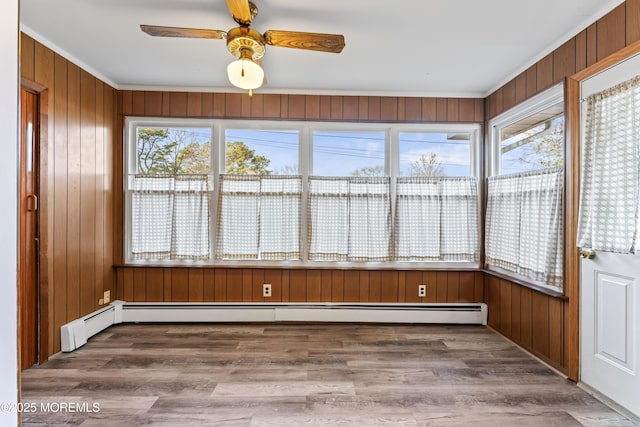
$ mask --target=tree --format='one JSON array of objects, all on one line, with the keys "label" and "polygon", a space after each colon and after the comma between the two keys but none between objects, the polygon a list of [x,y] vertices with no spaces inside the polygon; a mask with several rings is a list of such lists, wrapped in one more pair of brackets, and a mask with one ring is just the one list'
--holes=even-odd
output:
[{"label": "tree", "polygon": [[226,169],[226,173],[236,175],[270,175],[272,171],[267,168],[271,161],[264,156],[255,154],[255,150],[250,149],[244,142],[238,141],[226,143],[226,156],[225,161]]},{"label": "tree", "polygon": [[166,142],[169,134],[168,129],[140,128],[138,131],[138,172],[144,174],[161,173],[162,165],[166,163],[164,160],[170,151],[174,149],[175,145],[172,146]]},{"label": "tree", "polygon": [[138,172],[144,174],[165,174],[169,175],[184,174],[205,174],[210,172],[210,161],[211,149],[209,141],[202,143],[194,140],[186,130],[174,129],[175,130],[152,128],[139,128],[138,133]]},{"label": "tree", "polygon": [[196,142],[191,142],[181,149],[178,155],[181,165],[181,173],[188,174],[206,174],[210,173],[211,144],[208,140],[207,142],[200,144]]},{"label": "tree", "polygon": [[376,166],[369,166],[360,168],[355,170],[351,172],[351,176],[364,177],[369,177],[384,176],[384,165],[378,165]]},{"label": "tree", "polygon": [[417,177],[441,177],[446,175],[443,166],[436,153],[422,154],[417,160],[410,163],[409,168],[409,175]]},{"label": "tree", "polygon": [[522,162],[543,168],[547,168],[564,165],[564,123],[559,123],[552,131],[543,137],[532,141],[533,151],[530,155],[519,159]]}]

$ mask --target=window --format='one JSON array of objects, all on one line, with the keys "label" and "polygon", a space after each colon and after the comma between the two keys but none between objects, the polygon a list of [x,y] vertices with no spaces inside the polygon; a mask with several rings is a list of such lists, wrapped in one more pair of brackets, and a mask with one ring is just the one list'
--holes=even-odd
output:
[{"label": "window", "polygon": [[127,262],[197,263],[219,265],[235,265],[250,262],[254,265],[328,265],[345,262],[361,266],[395,263],[403,268],[418,268],[426,262],[454,263],[458,266],[476,267],[479,258],[478,145],[480,126],[464,124],[438,125],[409,125],[162,119],[127,118],[127,144],[125,250]]},{"label": "window", "polygon": [[318,176],[385,176],[385,151],[386,137],[385,132],[347,132],[325,131],[313,131],[313,175]]},{"label": "window", "polygon": [[309,224],[309,259],[323,261],[390,261],[391,212],[390,193],[390,181],[388,177],[309,177],[309,206],[308,210]]},{"label": "window", "polygon": [[125,181],[130,209],[128,225],[130,226],[129,257],[135,260],[206,260],[210,258],[209,200],[211,169],[211,129],[200,124],[175,126],[168,123],[164,127],[151,124],[136,124],[129,128],[130,151],[128,173]]},{"label": "window", "polygon": [[497,117],[490,122],[492,156],[490,167],[492,173],[488,180],[488,187],[485,235],[486,264],[488,268],[504,272],[554,290],[562,290],[563,271],[562,267],[563,245],[564,125],[562,84],[548,90]]},{"label": "window", "polygon": [[226,174],[239,175],[299,175],[299,131],[285,129],[267,130],[245,129],[225,129],[225,162],[224,169]]},{"label": "window", "polygon": [[471,176],[471,143],[472,135],[468,133],[415,133],[401,132],[399,136],[400,170],[400,176],[430,176],[434,177],[445,176]]},{"label": "window", "polygon": [[217,221],[216,258],[223,260],[301,260],[301,247],[300,230],[302,194],[302,179],[299,175],[299,131],[287,129],[263,130],[265,129],[228,128],[224,130],[224,174],[220,175],[219,199]]}]

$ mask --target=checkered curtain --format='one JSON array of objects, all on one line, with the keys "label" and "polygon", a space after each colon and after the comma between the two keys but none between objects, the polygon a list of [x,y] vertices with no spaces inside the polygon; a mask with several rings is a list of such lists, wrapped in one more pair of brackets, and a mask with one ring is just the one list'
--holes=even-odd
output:
[{"label": "checkered curtain", "polygon": [[501,268],[553,287],[562,287],[563,223],[563,194],[564,172],[562,166],[539,171],[493,176],[488,179],[488,199],[487,203],[485,247],[487,266]]},{"label": "checkered curtain", "polygon": [[390,179],[386,177],[309,177],[308,216],[308,231],[309,259],[325,261],[390,261],[391,214],[390,197]]},{"label": "checkered curtain", "polygon": [[396,180],[395,251],[395,259],[401,261],[466,261],[475,262],[479,261],[478,212],[478,183],[475,177],[403,177]]},{"label": "checkered curtain", "polygon": [[209,240],[209,177],[205,175],[133,175],[131,191],[132,203],[132,230],[131,251],[133,259],[144,260],[208,260],[210,255]]},{"label": "checkered curtain", "polygon": [[581,187],[578,238],[577,246],[619,253],[634,253],[637,249],[639,228],[640,194],[640,75],[630,80],[599,93],[589,96],[587,100],[587,112],[581,174]]},{"label": "checkered curtain", "polygon": [[286,260],[301,259],[300,227],[302,178],[298,176],[221,175],[218,210],[216,255],[217,259],[254,260],[258,259],[275,260]]}]

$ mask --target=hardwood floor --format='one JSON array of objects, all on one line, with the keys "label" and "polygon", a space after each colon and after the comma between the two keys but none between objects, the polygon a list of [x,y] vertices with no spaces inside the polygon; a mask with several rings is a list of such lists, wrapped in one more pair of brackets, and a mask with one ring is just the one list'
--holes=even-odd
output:
[{"label": "hardwood floor", "polygon": [[22,400],[26,408],[36,411],[22,414],[23,426],[80,425],[84,426],[187,425],[231,426],[362,426],[634,426],[631,422],[557,374],[491,330],[480,326],[326,324],[131,324],[112,327],[90,340],[88,344],[72,353],[57,355],[44,364],[24,371],[22,375]]}]

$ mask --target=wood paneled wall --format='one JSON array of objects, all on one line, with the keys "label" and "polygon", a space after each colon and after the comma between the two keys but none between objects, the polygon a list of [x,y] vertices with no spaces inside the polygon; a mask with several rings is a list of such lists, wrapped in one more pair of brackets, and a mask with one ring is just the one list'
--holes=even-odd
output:
[{"label": "wood paneled wall", "polygon": [[582,31],[500,88],[486,98],[486,121],[555,84],[597,62],[640,39],[640,0],[628,0]]},{"label": "wood paneled wall", "polygon": [[[116,275],[116,297],[125,301],[144,302],[359,302],[410,303],[484,302],[484,274],[479,271],[439,271],[367,270],[230,268],[118,267]],[[262,297],[264,283],[272,284],[272,298]],[[418,287],[421,283],[427,285],[427,297],[418,298]]]},{"label": "wood paneled wall", "polygon": [[490,275],[486,276],[486,302],[489,308],[488,325],[562,372],[567,372],[568,354],[565,350],[566,346],[566,322],[568,318],[566,314],[567,304],[565,300],[544,294],[518,284]]},{"label": "wood paneled wall", "polygon": [[114,198],[113,175],[115,171],[113,162],[116,90],[23,33],[21,39],[21,76],[48,89],[48,118],[47,141],[42,141],[41,167],[45,173],[41,178],[41,194],[47,201],[40,213],[40,223],[48,226],[41,230],[47,235],[41,236],[41,252],[48,255],[48,266],[39,274],[47,276],[49,344],[41,356],[47,357],[60,351],[60,326],[98,309],[98,301],[105,289],[114,292],[113,253],[114,232],[113,221]]},{"label": "wood paneled wall", "polygon": [[257,93],[250,97],[246,94],[234,93],[160,92],[138,91],[119,91],[119,113],[126,116],[250,119],[328,121],[375,122],[475,122],[482,123],[484,119],[484,100],[479,98],[430,98],[359,96],[283,95]]}]

